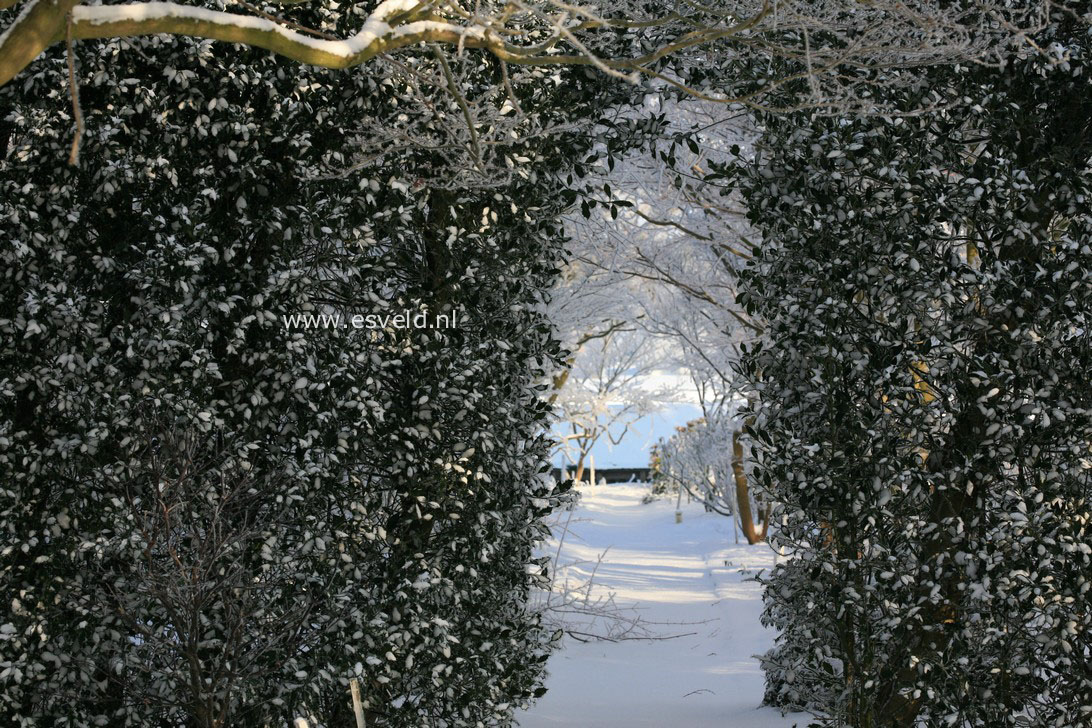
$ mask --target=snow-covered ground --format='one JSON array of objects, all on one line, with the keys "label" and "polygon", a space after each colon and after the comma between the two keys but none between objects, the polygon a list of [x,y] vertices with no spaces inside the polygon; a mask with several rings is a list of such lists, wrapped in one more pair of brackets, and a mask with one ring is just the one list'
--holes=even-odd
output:
[{"label": "snow-covered ground", "polygon": [[750,579],[758,570],[772,567],[775,556],[767,546],[735,545],[731,521],[721,516],[704,513],[700,506],[683,504],[683,523],[675,524],[675,500],[640,504],[648,486],[641,484],[582,486],[583,498],[573,517],[559,563],[586,562],[567,569],[570,580],[579,582],[595,569],[596,594],[612,592],[619,606],[633,606],[659,635],[686,635],[652,641],[580,642],[570,638],[549,663],[548,693],[529,711],[517,716],[523,728],[735,728],[788,728],[809,723],[806,714],[783,716],[776,710],[760,707],[764,680],[755,656],[771,645],[772,634],[760,625],[761,588]]}]

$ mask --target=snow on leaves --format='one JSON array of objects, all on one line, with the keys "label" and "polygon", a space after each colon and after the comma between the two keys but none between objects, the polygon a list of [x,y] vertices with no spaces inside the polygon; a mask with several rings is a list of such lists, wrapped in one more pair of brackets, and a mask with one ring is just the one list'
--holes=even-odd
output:
[{"label": "snow on leaves", "polygon": [[1037,58],[1013,58],[1004,73],[989,69],[936,70],[898,101],[910,108],[954,98],[959,104],[947,111],[914,117],[855,119],[768,119],[762,154],[743,182],[753,221],[763,232],[764,247],[744,276],[740,302],[768,322],[766,341],[743,359],[759,398],[752,427],[755,477],[779,502],[773,520],[782,524],[776,539],[791,555],[768,579],[765,621],[782,631],[776,648],[765,656],[769,702],[814,708],[832,725],[1083,725],[1092,709],[1088,659],[1092,621],[1086,608],[1092,539],[1089,527],[1092,350],[1088,338],[1092,284],[1090,141],[1082,129],[1088,112],[1088,39],[1061,20],[1040,40],[1064,45],[1067,67]]},{"label": "snow on leaves", "polygon": [[[1,92],[10,112],[0,122],[0,230],[4,240],[0,323],[0,595],[0,713],[28,725],[273,725],[307,714],[329,725],[347,724],[347,679],[360,677],[371,722],[411,727],[503,723],[537,691],[551,639],[526,601],[543,577],[531,549],[559,495],[541,475],[547,453],[538,387],[560,362],[541,304],[562,244],[557,174],[590,144],[573,132],[543,134],[565,115],[599,109],[590,91],[548,84],[533,70],[508,75],[529,133],[489,146],[490,153],[528,159],[522,173],[464,185],[465,133],[453,125],[421,138],[421,97],[447,99],[448,90],[415,92],[397,65],[383,76],[302,70],[266,56],[152,38],[104,43],[80,56],[88,128],[80,170],[63,165],[69,133],[61,66],[47,62]],[[296,313],[366,313],[389,310],[451,312],[459,325],[450,329],[292,331],[283,318]],[[496,68],[470,54],[451,66],[459,83],[492,89]],[[394,133],[403,146],[396,155],[370,156],[367,148]],[[330,11],[330,24],[352,22]],[[400,185],[361,180],[414,180]],[[422,77],[439,71],[417,64]]]}]

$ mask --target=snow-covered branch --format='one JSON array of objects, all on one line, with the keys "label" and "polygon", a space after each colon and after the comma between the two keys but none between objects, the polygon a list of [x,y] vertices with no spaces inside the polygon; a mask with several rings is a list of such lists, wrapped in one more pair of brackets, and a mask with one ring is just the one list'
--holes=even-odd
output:
[{"label": "snow-covered branch", "polygon": [[[85,5],[76,0],[28,0],[21,13],[0,36],[0,85],[6,84],[48,47],[63,40],[70,16],[73,39],[119,38],[157,34],[173,34],[242,44],[267,50],[299,62],[322,67],[341,69],[360,65],[380,54],[429,41],[464,48],[483,48],[507,63],[526,65],[594,65],[609,72],[638,71],[666,55],[742,32],[756,26],[770,10],[764,6],[755,16],[726,26],[687,33],[648,53],[629,59],[601,59],[574,35],[579,31],[615,26],[633,28],[633,21],[604,19],[586,10],[581,21],[569,24],[567,14],[554,20],[541,16],[553,31],[549,40],[521,47],[505,38],[525,34],[518,28],[504,28],[511,15],[507,10],[492,16],[467,13],[457,6],[413,0],[385,0],[372,12],[360,30],[346,39],[318,38],[269,17],[260,17],[169,2],[128,3],[119,5]],[[649,25],[672,22],[677,18],[673,15],[644,22]],[[562,53],[555,49],[560,40],[565,40],[574,52]],[[0,8],[15,5],[11,0],[4,0]],[[518,15],[526,21],[527,12]]]},{"label": "snow-covered branch", "polygon": [[72,17],[72,37],[77,39],[116,38],[166,33],[237,43],[265,49],[303,63],[330,68],[346,68],[364,63],[381,53],[424,42],[472,45],[500,43],[499,39],[486,40],[486,28],[479,26],[462,26],[439,19],[433,13],[431,3],[419,3],[414,0],[388,0],[379,5],[356,34],[340,41],[318,38],[293,29],[272,19],[167,2],[134,3],[121,5],[91,6],[68,0],[55,3],[44,0],[29,0],[24,10],[0,38],[0,85],[6,83],[48,47],[63,38],[68,16]]},{"label": "snow-covered branch", "polygon": [[[804,80],[811,94],[797,103],[809,106],[866,106],[867,85],[887,82],[859,74],[860,69],[894,69],[939,63],[991,62],[1000,47],[1027,43],[1028,34],[1043,26],[1057,2],[1042,0],[1014,7],[1000,0],[984,3],[974,13],[944,4],[902,2],[898,0],[834,0],[824,3],[760,0],[742,0],[717,9],[696,5],[683,15],[668,2],[659,7],[636,3],[576,5],[557,0],[480,3],[470,10],[450,0],[384,0],[352,35],[340,39],[307,32],[306,28],[250,8],[251,14],[173,2],[142,2],[92,6],[79,0],[24,0],[21,12],[0,34],[0,86],[6,84],[51,46],[64,40],[69,21],[74,39],[118,38],[156,34],[179,35],[249,45],[310,65],[339,69],[361,65],[381,54],[424,43],[483,49],[505,63],[538,66],[586,65],[625,79],[655,78],[702,100],[762,106],[773,89]],[[746,59],[783,59],[788,65],[757,84]],[[692,79],[694,68],[720,69],[716,79]],[[273,5],[295,6],[306,0],[272,0]],[[17,6],[19,0],[0,0],[0,10]]]}]

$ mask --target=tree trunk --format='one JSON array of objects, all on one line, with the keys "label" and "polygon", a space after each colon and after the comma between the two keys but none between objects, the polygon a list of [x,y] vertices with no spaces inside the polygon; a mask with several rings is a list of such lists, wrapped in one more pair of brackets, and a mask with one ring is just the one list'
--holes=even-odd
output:
[{"label": "tree trunk", "polygon": [[573,477],[574,482],[582,482],[585,466],[585,454],[582,452],[576,464],[576,471]]},{"label": "tree trunk", "polygon": [[760,519],[761,528],[757,527],[752,513],[749,490],[749,484],[743,466],[743,448],[740,438],[740,434],[737,430],[733,435],[733,458],[732,467],[735,481],[737,506],[742,529],[748,544],[753,545],[765,541],[768,529],[770,507],[767,505]]}]

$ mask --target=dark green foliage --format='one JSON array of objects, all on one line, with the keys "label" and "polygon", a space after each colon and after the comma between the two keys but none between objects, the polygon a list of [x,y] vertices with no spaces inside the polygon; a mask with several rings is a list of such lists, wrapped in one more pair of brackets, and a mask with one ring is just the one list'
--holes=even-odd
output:
[{"label": "dark green foliage", "polygon": [[751,432],[757,482],[777,501],[775,538],[791,555],[767,580],[765,621],[781,631],[777,645],[765,658],[769,703],[816,709],[830,726],[1078,726],[1092,720],[1092,614],[1088,609],[1092,555],[1092,384],[1092,141],[1088,34],[1063,17],[1037,40],[1044,53],[1012,57],[1006,68],[934,70],[883,101],[910,109],[955,102],[947,111],[907,117],[854,119],[769,118],[760,158],[744,176],[745,195],[765,244],[744,278],[740,300],[751,314],[767,321],[768,340],[745,355],[743,367],[760,400]]},{"label": "dark green foliage", "polygon": [[[553,639],[527,607],[527,593],[542,575],[531,549],[559,495],[544,474],[547,451],[539,386],[560,358],[540,304],[561,254],[562,175],[591,145],[578,134],[537,135],[490,147],[482,164],[512,172],[474,190],[451,190],[451,157],[414,143],[344,173],[353,151],[426,126],[403,79],[373,65],[347,74],[311,70],[224,45],[154,38],[82,45],[80,86],[87,128],[79,169],[65,165],[71,132],[62,56],[54,53],[0,92],[0,682],[0,723],[32,726],[282,726],[301,714],[326,725],[347,725],[348,678],[361,677],[371,726],[507,725],[515,708],[541,692],[542,666]],[[522,104],[542,127],[601,108],[603,100],[536,71],[512,80]],[[452,315],[454,327],[356,329],[350,317],[408,312]],[[499,76],[493,60],[473,55],[459,69],[465,83],[484,88]],[[307,329],[298,314],[342,316],[340,328]],[[350,27],[357,14],[331,15],[326,19]]]}]

